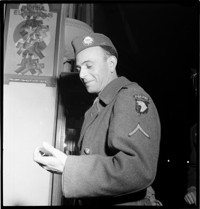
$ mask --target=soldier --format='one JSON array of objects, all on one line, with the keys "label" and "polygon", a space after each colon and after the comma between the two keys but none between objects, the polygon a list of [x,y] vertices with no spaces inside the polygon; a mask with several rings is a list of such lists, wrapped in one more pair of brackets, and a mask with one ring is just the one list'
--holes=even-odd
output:
[{"label": "soldier", "polygon": [[185,202],[190,205],[197,205],[197,184],[197,161],[196,163],[197,159],[197,123],[196,123],[191,127],[190,132],[190,160],[188,165],[187,176],[187,181],[186,185],[187,185],[186,193],[184,197]]},{"label": "soldier", "polygon": [[43,148],[50,152],[50,156],[43,155],[37,147],[34,153],[34,160],[38,163],[45,169],[62,175],[62,187],[63,195],[67,198],[76,198],[81,205],[161,205],[149,192],[152,191],[150,186],[155,179],[159,154],[160,137],[161,131],[159,116],[155,105],[149,94],[141,87],[137,83],[129,81],[127,78],[118,76],[116,70],[118,55],[117,51],[111,40],[103,34],[96,33],[92,33],[85,36],[76,37],[72,42],[74,48],[76,59],[76,65],[80,77],[86,88],[89,93],[96,93],[97,97],[94,102],[91,108],[86,112],[80,136],[79,143],[80,155],[66,155],[53,147],[47,143],[43,143]]}]

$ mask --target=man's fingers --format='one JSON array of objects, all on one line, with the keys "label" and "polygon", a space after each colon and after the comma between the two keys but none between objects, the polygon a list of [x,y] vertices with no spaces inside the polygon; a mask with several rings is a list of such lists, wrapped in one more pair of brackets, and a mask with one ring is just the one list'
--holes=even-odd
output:
[{"label": "man's fingers", "polygon": [[40,150],[41,155],[44,156],[52,156],[52,153],[47,150],[43,147],[41,147]]},{"label": "man's fingers", "polygon": [[43,147],[54,156],[56,156],[56,151],[57,151],[53,146],[46,142],[43,142]]},{"label": "man's fingers", "polygon": [[41,158],[40,148],[39,150],[38,146],[34,151],[33,156],[34,161],[36,161]]},{"label": "man's fingers", "polygon": [[185,201],[189,204],[196,204],[196,198],[194,194],[192,193],[187,193],[185,196]]},{"label": "man's fingers", "polygon": [[187,195],[186,194],[184,198],[187,204],[188,202],[189,204],[188,199]]},{"label": "man's fingers", "polygon": [[43,147],[39,147],[35,149],[34,154],[34,161],[38,163],[41,167],[50,172],[53,173],[61,174],[63,171],[66,159],[67,159],[67,155],[60,151],[61,150],[56,149],[51,145],[45,142],[43,143]]},{"label": "man's fingers", "polygon": [[192,203],[192,204],[196,204],[196,196],[194,192],[191,192],[190,195]]},{"label": "man's fingers", "polygon": [[34,161],[38,163],[39,165],[43,167],[45,165],[48,163],[48,158],[50,157],[44,157],[43,152],[41,152],[41,148],[37,147],[34,151],[33,156]]},{"label": "man's fingers", "polygon": [[185,198],[187,203],[190,204],[191,204],[191,203],[188,193]]},{"label": "man's fingers", "polygon": [[192,198],[190,194],[188,194],[188,201],[191,205],[192,203]]},{"label": "man's fingers", "polygon": [[63,154],[64,156],[65,154],[59,150],[55,148],[51,145],[46,142],[43,142],[43,147],[55,157],[59,158],[58,159],[62,158]]}]

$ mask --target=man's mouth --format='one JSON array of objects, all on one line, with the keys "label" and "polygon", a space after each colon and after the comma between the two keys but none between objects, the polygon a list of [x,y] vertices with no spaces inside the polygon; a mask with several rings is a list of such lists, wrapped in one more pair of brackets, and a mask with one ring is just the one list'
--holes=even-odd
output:
[{"label": "man's mouth", "polygon": [[84,81],[85,85],[88,85],[92,82],[94,81],[92,80],[90,81]]}]

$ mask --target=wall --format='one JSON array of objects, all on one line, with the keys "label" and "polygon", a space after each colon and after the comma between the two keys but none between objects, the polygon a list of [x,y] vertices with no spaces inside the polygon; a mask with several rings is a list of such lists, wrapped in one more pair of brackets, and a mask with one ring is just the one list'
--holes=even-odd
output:
[{"label": "wall", "polygon": [[56,88],[48,87],[44,84],[34,83],[10,82],[9,85],[4,85],[3,98],[3,175],[3,206],[26,205],[36,206],[39,205],[50,205],[51,197],[51,174],[42,168],[33,161],[33,151],[37,146],[41,146],[43,141],[46,141],[53,144],[54,140],[56,104]]}]

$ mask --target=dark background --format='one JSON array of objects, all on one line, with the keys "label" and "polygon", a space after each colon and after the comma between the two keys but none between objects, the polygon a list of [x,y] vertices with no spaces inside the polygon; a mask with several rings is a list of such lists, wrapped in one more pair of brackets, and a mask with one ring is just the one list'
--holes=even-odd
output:
[{"label": "dark background", "polygon": [[[110,3],[94,3],[94,31],[109,36],[118,50],[119,57],[117,69],[119,75],[125,76],[129,79],[136,82],[140,85],[150,94],[154,101],[158,110],[160,117],[162,129],[160,152],[157,175],[153,185],[156,194],[156,198],[160,200],[164,206],[172,206],[175,208],[186,207],[183,199],[186,189],[186,178],[187,160],[189,160],[189,130],[192,124],[198,120],[198,99],[194,95],[194,91],[191,79],[191,69],[196,69],[198,72],[199,52],[198,54],[199,46],[199,10],[198,1],[188,0],[188,3],[178,3],[171,1],[147,1],[143,1],[120,3],[116,2]],[[86,91],[82,92],[78,91],[83,87],[77,81],[77,76],[70,76],[63,79],[61,94],[65,94],[65,98],[63,102],[67,105],[66,116],[71,114],[73,121],[68,120],[68,128],[76,128],[80,125],[73,122],[81,116],[91,101]],[[69,93],[66,97],[66,89],[72,89]],[[73,101],[69,105],[67,96]],[[74,87],[68,88],[67,84]],[[78,96],[74,97],[74,91]],[[67,83],[65,79],[68,79]]]},{"label": "dark background", "polygon": [[[118,51],[119,57],[117,69],[118,74],[126,77],[142,86],[151,96],[155,103],[159,113],[161,122],[161,135],[160,154],[156,179],[152,185],[156,193],[156,198],[160,200],[164,206],[176,208],[190,207],[184,203],[184,196],[186,192],[187,180],[187,162],[189,159],[189,134],[190,128],[198,119],[198,99],[195,95],[191,77],[192,69],[198,71],[199,52],[198,54],[199,44],[198,39],[199,33],[198,29],[199,23],[198,4],[191,0],[189,3],[177,3],[158,1],[149,1],[126,3],[94,3],[94,32],[102,33],[111,38]],[[67,128],[79,129],[85,111],[90,105],[94,98],[83,89],[77,74],[67,75],[67,77],[64,72],[61,82],[61,95],[63,95],[63,101],[68,119],[67,122]],[[67,88],[69,91],[66,95]]]},{"label": "dark background", "polygon": [[194,96],[194,92],[192,88],[192,82],[190,78],[192,68],[198,69],[198,18],[198,5],[189,1],[191,3],[168,3],[148,2],[118,3],[98,3],[94,4],[94,31],[109,36],[118,50],[119,58],[117,70],[119,75],[123,75],[142,86],[152,97],[157,107],[160,117],[162,129],[160,156],[157,175],[153,186],[156,192],[156,197],[166,206],[175,206],[180,207],[184,206],[184,196],[186,189],[186,176],[187,160],[189,160],[189,131],[190,127],[198,117],[197,106],[197,100]]}]

